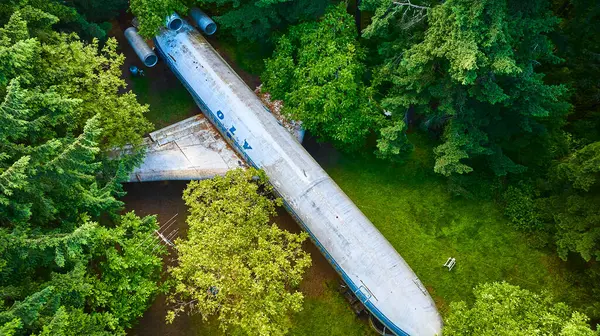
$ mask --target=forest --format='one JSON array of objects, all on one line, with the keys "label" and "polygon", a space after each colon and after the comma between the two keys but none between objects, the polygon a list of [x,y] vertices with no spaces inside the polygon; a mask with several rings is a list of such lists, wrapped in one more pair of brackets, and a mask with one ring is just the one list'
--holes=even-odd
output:
[{"label": "forest", "polygon": [[[261,169],[234,170],[213,179],[189,182],[180,196],[187,208],[186,234],[178,237],[173,248],[162,245],[148,248],[146,243],[163,224],[155,215],[141,216],[127,209],[125,198],[130,173],[144,160],[144,137],[152,131],[184,118],[180,113],[195,105],[183,87],[167,87],[157,96],[148,91],[147,78],[130,79],[116,27],[122,19],[136,17],[140,34],[149,40],[163,29],[166,16],[198,7],[211,16],[220,28],[210,42],[219,44],[218,51],[282,105],[281,114],[299,122],[318,148],[331,148],[318,162],[411,266],[433,298],[444,321],[443,335],[600,335],[600,63],[600,2],[589,0],[361,0],[345,2],[317,0],[0,0],[0,335],[137,335],[136,326],[158,297],[164,297],[169,308],[159,323],[170,324],[189,315],[199,316],[202,324],[192,334],[279,335],[374,335],[334,289],[313,298],[301,284],[317,260],[307,251],[308,233],[284,229],[272,221],[283,205]],[[457,256],[457,269],[450,272],[440,267],[448,256]]]}]

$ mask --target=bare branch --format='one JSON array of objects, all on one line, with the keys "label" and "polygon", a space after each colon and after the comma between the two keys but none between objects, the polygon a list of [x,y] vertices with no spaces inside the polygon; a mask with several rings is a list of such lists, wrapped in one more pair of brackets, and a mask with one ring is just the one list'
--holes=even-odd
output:
[{"label": "bare branch", "polygon": [[394,1],[391,5],[396,5],[394,13],[399,10],[402,12],[402,16],[400,17],[399,24],[401,28],[405,30],[410,28],[416,24],[422,21],[427,15],[430,7],[412,4],[410,0],[405,0],[404,2]]},{"label": "bare branch", "polygon": [[398,6],[405,6],[423,10],[429,10],[430,8],[431,7],[416,5],[412,4],[410,0],[406,0],[405,2],[401,2],[395,1],[392,3]]}]

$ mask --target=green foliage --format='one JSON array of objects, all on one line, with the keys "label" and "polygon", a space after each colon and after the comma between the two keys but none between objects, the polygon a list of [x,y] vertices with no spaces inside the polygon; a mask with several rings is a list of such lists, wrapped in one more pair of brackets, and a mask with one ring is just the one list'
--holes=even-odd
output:
[{"label": "green foliage", "polygon": [[[330,1],[326,0],[299,0],[295,1],[285,0],[246,0],[242,1],[236,0],[225,1],[221,0],[205,0],[197,2],[201,6],[205,6],[216,5],[227,10],[226,12],[219,11],[219,15],[215,16],[216,21],[227,31],[239,40],[246,39],[252,41],[259,41],[267,39],[271,36],[273,31],[281,30],[291,24],[315,19],[322,15]],[[233,10],[229,9],[233,6]]]},{"label": "green foliage", "polygon": [[119,318],[121,327],[131,327],[133,322],[142,315],[151,302],[157,292],[164,290],[158,284],[162,264],[161,259],[151,252],[150,248],[142,244],[159,227],[155,216],[140,218],[131,212],[120,217],[120,224],[114,229],[106,230],[101,233],[103,243],[94,251],[94,255],[101,260],[97,267],[97,277],[92,280],[93,288],[90,299],[92,308],[99,311],[108,311]]},{"label": "green foliage", "polygon": [[[38,332],[44,335],[62,334],[67,335],[84,334],[105,335],[124,334],[123,329],[130,326],[135,319],[140,317],[156,294],[160,289],[157,284],[162,266],[160,257],[155,253],[149,253],[146,246],[142,245],[158,226],[154,217],[140,218],[129,212],[121,218],[115,228],[109,229],[98,226],[84,218],[83,223],[71,233],[46,234],[30,237],[11,235],[2,238],[2,244],[9,247],[0,256],[7,264],[0,272],[0,292],[13,304],[6,307],[0,306],[0,326],[18,319],[19,325],[16,336]],[[39,274],[48,274],[51,280],[40,279]],[[88,269],[84,265],[92,263],[97,265]]]},{"label": "green foliage", "polygon": [[25,327],[26,328],[31,326],[38,321],[42,312],[50,303],[54,289],[53,287],[47,287],[42,290],[29,296],[25,300],[15,302],[9,310],[0,313],[0,323],[8,323],[10,328],[14,328],[16,321],[19,321],[19,328]]},{"label": "green foliage", "polygon": [[408,140],[405,133],[406,129],[406,124],[401,119],[391,126],[385,127],[380,130],[381,136],[377,141],[377,156],[381,158],[386,159],[401,161],[406,153],[410,153],[413,149],[413,145]]},{"label": "green foliage", "polygon": [[168,16],[175,12],[186,13],[189,8],[180,0],[131,0],[130,5],[130,11],[138,18],[139,22],[138,29],[141,35],[149,38],[154,36],[158,33],[160,28],[164,26]]},{"label": "green foliage", "polygon": [[[97,43],[85,44],[68,35],[53,33],[47,26],[35,23],[54,17],[30,6],[14,12],[6,26],[0,30],[0,66],[2,70],[0,81],[0,92],[4,92],[0,110],[0,174],[11,182],[3,182],[0,222],[22,223],[31,219],[35,223],[42,223],[60,218],[74,222],[82,211],[96,216],[107,210],[118,208],[121,204],[113,198],[119,193],[119,186],[108,183],[101,185],[97,175],[101,167],[100,150],[132,143],[140,143],[142,134],[151,127],[143,117],[148,108],[137,103],[132,93],[119,94],[125,85],[120,72],[123,56],[116,53],[116,42],[110,39],[100,53]],[[31,35],[26,27],[43,27],[44,40]],[[33,23],[25,21],[26,16],[32,19]],[[10,196],[10,203],[5,197]]]},{"label": "green foliage", "polygon": [[4,1],[5,5],[0,5],[0,12],[6,15],[0,15],[0,24],[4,24],[15,10],[19,9],[25,13],[25,18],[29,23],[37,22],[30,27],[34,35],[42,37],[51,30],[51,26],[55,25],[60,31],[75,32],[82,38],[88,41],[93,39],[106,40],[108,32],[111,28],[111,24],[107,22],[103,22],[111,19],[116,15],[118,11],[126,8],[127,2],[123,0],[71,0],[67,1],[53,0],[29,0],[25,1]]},{"label": "green foliage", "polygon": [[[121,183],[139,160],[139,151],[135,146],[141,143],[142,135],[152,127],[144,117],[147,107],[139,104],[132,93],[122,93],[126,83],[120,78],[123,56],[116,53],[116,42],[109,39],[101,50],[98,42],[84,43],[75,35],[55,32],[54,28],[75,11],[55,1],[32,0],[7,4],[0,9],[9,14],[0,31],[0,329],[4,334],[21,335],[123,335],[125,328],[141,315],[159,288],[156,284],[162,267],[160,256],[137,249],[138,244],[158,227],[154,218],[141,219],[130,213],[119,220],[117,213],[123,204],[116,198],[122,194]],[[129,144],[133,145],[134,155],[116,159],[109,158],[109,150]],[[103,227],[93,221],[102,218],[108,222],[113,218],[115,225],[111,228]]]},{"label": "green foliage", "polygon": [[600,210],[598,206],[600,199],[599,189],[600,163],[600,142],[595,142],[575,151],[560,161],[556,162],[547,175],[547,183],[537,188],[527,184],[518,187],[510,186],[505,194],[505,199],[507,203],[505,212],[516,226],[522,229],[549,231],[555,236],[554,240],[560,257],[566,261],[569,253],[574,252],[580,255],[586,261],[593,259],[600,260]]},{"label": "green foliage", "polygon": [[302,307],[303,294],[295,290],[300,283],[304,272],[311,264],[310,256],[302,250],[302,243],[307,237],[307,233],[293,234],[278,228],[275,224],[269,225],[269,218],[275,214],[275,205],[281,205],[281,200],[269,198],[272,188],[268,183],[264,172],[250,169],[229,171],[225,176],[203,181],[192,181],[185,190],[183,198],[191,210],[187,220],[189,228],[187,240],[177,240],[178,265],[169,270],[175,284],[169,300],[177,307],[166,316],[171,322],[176,315],[184,311],[201,314],[204,318],[217,314],[222,330],[239,329],[250,335],[281,335],[286,333],[291,326],[290,313],[299,311]]},{"label": "green foliage", "polygon": [[[523,172],[526,166],[540,166],[557,153],[542,148],[556,148],[551,143],[563,141],[555,135],[568,109],[568,104],[561,99],[566,93],[565,86],[544,84],[543,75],[535,71],[539,63],[553,64],[561,60],[552,54],[552,45],[545,34],[553,29],[558,21],[548,10],[546,1],[524,2],[510,0],[496,1],[452,0],[428,8],[406,2],[366,1],[365,6],[376,9],[373,25],[365,30],[365,36],[375,41],[384,40],[378,52],[385,61],[376,73],[374,84],[384,95],[382,106],[393,113],[400,114],[413,107],[424,127],[433,131],[443,126],[442,144],[436,148],[435,171],[445,176],[470,173],[477,160],[483,159],[489,169],[497,176]],[[526,153],[536,152],[535,160]]]},{"label": "green foliage", "polygon": [[132,13],[138,17],[140,24],[139,31],[144,36],[151,37],[157,34],[160,28],[164,26],[165,18],[175,11],[185,16],[189,8],[196,6],[205,9],[213,9],[210,12],[221,29],[234,36],[239,40],[249,40],[255,42],[266,42],[275,31],[284,29],[288,25],[317,18],[322,14],[329,3],[327,0],[197,0],[132,0],[130,6]]},{"label": "green foliage", "polygon": [[588,261],[592,259],[600,260],[600,210],[598,206],[600,199],[599,195],[588,195],[582,196],[574,194],[564,197],[552,197],[547,200],[550,204],[542,210],[547,211],[554,211],[553,218],[557,226],[556,241],[559,255],[562,259],[567,260],[569,251],[579,253],[584,260]]},{"label": "green foliage", "polygon": [[[43,141],[45,136],[53,137],[71,131],[81,130],[86,120],[98,114],[101,120],[101,126],[104,130],[103,142],[106,147],[120,146],[130,142],[138,144],[141,140],[141,135],[152,127],[143,117],[148,108],[137,104],[132,93],[118,94],[127,85],[121,78],[120,68],[125,57],[116,53],[116,41],[110,39],[100,52],[97,43],[85,44],[68,35],[45,32],[44,35],[53,35],[53,39],[43,41],[22,31],[18,34],[12,33],[13,29],[5,27],[4,34],[0,34],[0,65],[2,75],[0,85],[6,85],[13,78],[20,78],[13,91],[24,91],[19,94],[20,104],[28,103],[28,121],[36,121],[29,130],[33,141]],[[18,22],[30,26],[24,20],[21,11],[16,11],[9,22]],[[25,114],[21,113],[15,117],[23,118]],[[42,128],[54,128],[51,132]],[[45,113],[52,110],[53,114]]]},{"label": "green foliage", "polygon": [[547,164],[545,169],[530,175],[532,183],[509,186],[505,198],[507,207],[505,212],[518,227],[537,230],[536,235],[540,236],[549,235],[561,258],[575,265],[579,262],[580,274],[575,280],[590,287],[590,308],[587,313],[597,315],[599,310],[597,303],[600,293],[594,289],[597,279],[595,262],[585,263],[600,258],[600,230],[598,225],[600,197],[598,193],[599,151],[598,145],[600,120],[597,79],[598,75],[597,56],[600,46],[598,39],[598,25],[593,24],[600,16],[600,6],[597,1],[579,0],[567,0],[552,2],[554,14],[562,19],[557,30],[550,35],[557,46],[556,51],[557,55],[565,59],[564,63],[553,65],[545,69],[549,75],[545,81],[552,83],[566,83],[571,89],[571,102],[573,106],[564,129],[571,134],[566,134],[568,147],[563,145],[551,149],[558,153],[559,158]]},{"label": "green foliage", "polygon": [[525,184],[521,187],[509,186],[504,193],[503,198],[506,203],[504,212],[514,226],[518,229],[525,231],[535,231],[545,229],[544,224],[539,212],[537,211],[533,187],[531,185]]},{"label": "green foliage", "polygon": [[88,20],[94,22],[98,22],[107,21],[117,16],[120,11],[127,9],[128,4],[128,0],[70,0],[65,3],[73,7]]},{"label": "green foliage", "polygon": [[99,313],[87,314],[83,312],[83,309],[71,309],[67,310],[63,305],[56,312],[49,323],[44,326],[38,336],[59,336],[82,335],[104,336],[115,335],[124,336],[125,332],[118,328],[118,320],[109,313]]},{"label": "green foliage", "polygon": [[564,160],[557,165],[551,172],[555,180],[564,181],[569,184],[575,189],[584,191],[588,191],[600,182],[600,142],[595,142],[584,147],[572,153]]},{"label": "green foliage", "polygon": [[586,324],[590,320],[583,314],[573,311],[563,303],[553,303],[552,298],[544,294],[540,295],[504,282],[483,284],[474,289],[475,303],[469,308],[465,302],[451,303],[451,312],[445,321],[443,333],[450,336],[467,335],[531,335],[599,335]]},{"label": "green foliage", "polygon": [[557,236],[557,243],[559,254],[565,260],[569,252],[578,252],[584,259],[589,261],[593,257],[600,261],[600,209],[598,205],[600,201],[599,189],[600,185],[600,142],[595,142],[576,151],[556,165],[550,172],[549,176],[555,185],[552,194],[545,200],[544,207],[540,210],[553,214],[553,219],[556,224]]},{"label": "green foliage", "polygon": [[549,171],[544,182],[533,185],[523,183],[517,187],[509,186],[505,196],[507,204],[505,213],[518,228],[534,232],[537,236],[552,243],[561,258],[575,265],[578,263],[586,265],[577,267],[581,269],[574,279],[588,288],[590,298],[586,313],[596,316],[600,310],[597,302],[600,294],[595,288],[598,280],[597,264],[585,262],[600,260],[600,210],[598,206],[600,199],[598,177],[600,164],[598,160],[600,147],[597,141],[574,151],[562,160],[555,162]]},{"label": "green foliage", "polygon": [[[293,120],[301,120],[304,128],[323,140],[331,141],[342,149],[355,150],[364,146],[367,137],[375,126],[383,120],[383,113],[371,102],[369,90],[362,84],[364,51],[356,41],[356,32],[352,17],[346,13],[344,4],[330,7],[325,15],[317,24],[306,23],[290,28],[289,32],[278,40],[274,56],[266,62],[266,70],[262,77],[266,90],[275,98],[284,100],[283,113]],[[398,137],[395,127],[402,126],[398,124],[384,132],[380,150],[386,151],[383,156],[393,156],[402,149],[402,144],[393,143]]]}]

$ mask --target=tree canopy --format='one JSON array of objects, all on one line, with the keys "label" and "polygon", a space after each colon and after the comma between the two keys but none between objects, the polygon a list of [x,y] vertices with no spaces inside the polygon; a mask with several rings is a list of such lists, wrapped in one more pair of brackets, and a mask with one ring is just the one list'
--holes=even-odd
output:
[{"label": "tree canopy", "polygon": [[[184,16],[192,6],[199,6],[218,22],[222,49],[250,50],[259,55],[275,51],[264,63],[263,88],[284,103],[282,112],[318,138],[348,152],[374,151],[381,165],[396,167],[391,161],[420,160],[418,165],[443,176],[454,193],[473,197],[468,188],[488,189],[484,197],[496,197],[512,227],[555,252],[575,270],[570,276],[589,293],[588,316],[600,316],[600,290],[596,289],[600,273],[600,56],[600,2],[592,0],[429,0],[365,0],[357,2],[369,22],[354,22],[345,3],[317,0],[130,0],[130,12],[138,18],[140,32],[148,38],[156,34],[174,11]],[[12,0],[0,2],[0,335],[123,335],[160,290],[161,253],[140,247],[158,226],[154,217],[141,218],[132,213],[121,215],[122,183],[142,156],[137,146],[153,125],[144,117],[147,110],[126,87],[121,71],[124,60],[114,39],[107,38],[111,20],[128,6],[125,0]],[[174,286],[169,297],[172,305],[169,321],[184,311],[217,317],[223,330],[262,335],[285,334],[290,327],[290,315],[301,309],[303,297],[296,289],[311,260],[301,246],[307,234],[292,234],[269,223],[280,200],[274,199],[263,171],[249,170],[190,184],[183,197],[190,208],[188,237],[177,242],[178,264],[169,270]],[[452,303],[444,333],[450,335],[593,335],[586,316],[547,297],[502,282],[476,287],[474,304]],[[114,152],[129,144],[133,154],[115,158]],[[250,65],[256,57],[243,57]]]},{"label": "tree canopy", "polygon": [[284,100],[284,107],[282,113],[294,120],[301,120],[304,128],[322,139],[331,141],[343,148],[353,149],[362,148],[371,130],[384,118],[383,113],[372,102],[368,89],[361,81],[366,67],[362,64],[366,53],[356,40],[356,30],[351,16],[347,14],[344,5],[332,6],[318,23],[306,23],[291,27],[287,34],[278,39],[274,56],[266,61],[266,69],[262,77],[265,89],[272,94],[274,98]]},{"label": "tree canopy", "polygon": [[[547,1],[487,1],[457,0],[422,9],[399,2],[395,3],[381,2],[376,11],[376,21],[364,32],[367,38],[391,40],[378,49],[385,60],[377,72],[374,83],[383,88],[382,107],[402,115],[411,108],[420,118],[424,128],[439,128],[443,130],[442,143],[435,150],[437,158],[434,170],[443,175],[470,173],[477,161],[484,160],[485,166],[497,175],[523,172],[527,166],[541,162],[544,155],[551,158],[555,153],[544,154],[540,149],[556,147],[551,144],[560,140],[559,129],[570,106],[564,99],[567,90],[564,86],[545,84],[539,65],[556,63],[561,60],[552,52],[553,46],[546,34],[556,27],[558,20],[550,11]],[[413,19],[412,24],[402,24],[401,20],[406,20],[406,15],[392,14],[407,11],[409,16],[423,19]],[[526,153],[536,147],[536,160],[531,160]],[[390,28],[391,22],[403,28],[404,34],[398,34],[398,28]]]},{"label": "tree canopy", "polygon": [[[1,9],[9,18],[0,30],[0,332],[9,335],[121,335],[146,308],[149,301],[159,290],[158,282],[162,264],[158,253],[146,253],[137,245],[158,227],[154,217],[139,218],[132,213],[120,216],[122,188],[120,184],[140,158],[139,154],[110,159],[109,151],[131,143],[134,151],[152,125],[143,117],[148,108],[138,103],[133,92],[122,92],[126,84],[121,78],[122,55],[117,54],[115,40],[109,38],[101,48],[98,41],[82,42],[77,35],[58,31],[61,18],[54,14],[72,10],[56,1],[5,2]],[[101,219],[109,225],[99,225]]]},{"label": "tree canopy", "polygon": [[86,44],[78,40],[76,36],[53,32],[51,25],[57,22],[56,17],[31,6],[21,8],[16,8],[9,21],[0,31],[0,90],[3,94],[0,110],[1,129],[0,142],[0,173],[5,181],[2,187],[3,195],[11,199],[1,204],[0,222],[14,225],[28,221],[38,224],[59,219],[76,221],[80,213],[86,212],[95,215],[119,206],[113,197],[119,194],[118,181],[134,163],[124,159],[112,172],[104,169],[103,156],[99,152],[128,144],[140,144],[143,135],[152,125],[143,117],[148,108],[137,103],[134,93],[118,93],[126,84],[120,77],[120,68],[124,57],[116,53],[116,42],[110,39],[100,51],[97,42]]},{"label": "tree canopy", "polygon": [[222,330],[238,329],[249,335],[284,335],[290,327],[290,313],[299,311],[302,307],[303,295],[297,289],[304,272],[311,264],[310,256],[302,249],[302,243],[307,237],[307,233],[294,234],[278,228],[275,224],[269,224],[270,217],[274,215],[276,206],[281,205],[281,200],[271,198],[272,187],[268,183],[264,172],[253,169],[230,171],[224,176],[202,181],[191,181],[182,196],[189,208],[187,239],[177,239],[178,264],[168,270],[174,282],[169,301],[175,306],[168,316],[171,321],[182,312],[200,313],[204,318],[217,314]]},{"label": "tree canopy", "polygon": [[484,284],[474,289],[475,303],[470,307],[464,302],[452,303],[450,307],[450,315],[446,318],[443,331],[444,335],[453,336],[482,335],[480,336],[503,335],[519,336],[534,335],[589,336],[599,335],[598,333],[589,328],[587,317],[583,314],[574,311],[564,303],[553,303],[552,298],[548,296],[537,294],[504,282]]},{"label": "tree canopy", "polygon": [[75,32],[84,40],[89,41],[95,38],[104,42],[112,25],[108,21],[112,19],[119,11],[127,7],[127,0],[70,0],[66,1],[56,0],[29,0],[25,1],[13,0],[9,0],[0,5],[0,24],[5,24],[12,14],[15,8],[28,6],[36,9],[53,16],[56,21],[53,26],[56,31]]}]

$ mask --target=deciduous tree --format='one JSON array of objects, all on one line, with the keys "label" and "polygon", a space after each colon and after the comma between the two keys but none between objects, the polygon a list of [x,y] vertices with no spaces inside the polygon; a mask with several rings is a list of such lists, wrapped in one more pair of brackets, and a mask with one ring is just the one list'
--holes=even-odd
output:
[{"label": "deciduous tree", "polygon": [[[368,135],[384,121],[383,111],[373,104],[369,91],[362,81],[365,70],[363,63],[365,55],[364,51],[356,39],[356,32],[352,16],[346,13],[345,4],[330,7],[318,23],[306,23],[291,27],[287,34],[279,38],[274,56],[266,61],[266,70],[262,77],[265,90],[271,93],[275,98],[285,101],[282,113],[293,120],[301,120],[304,128],[323,140],[334,142],[340,149],[355,150],[364,147]],[[394,151],[391,147],[382,143],[379,149]]]},{"label": "deciduous tree", "polygon": [[590,336],[599,335],[588,326],[589,319],[583,314],[574,311],[564,303],[554,303],[551,297],[543,294],[536,294],[504,282],[484,284],[474,289],[475,303],[470,307],[464,302],[452,303],[450,307],[450,314],[445,320],[444,335],[453,336],[469,335],[494,336],[507,335],[505,336],[553,335],[572,336],[570,335]]},{"label": "deciduous tree", "polygon": [[265,172],[250,169],[229,171],[225,176],[203,181],[192,181],[185,190],[183,198],[190,209],[188,219],[189,229],[187,239],[178,239],[176,243],[178,254],[178,265],[169,270],[175,284],[169,298],[174,307],[167,317],[172,321],[176,315],[184,311],[201,314],[205,318],[216,314],[223,329],[239,329],[250,335],[283,335],[290,328],[289,314],[301,310],[303,295],[295,289],[300,283],[303,273],[311,264],[310,256],[302,249],[302,243],[307,237],[306,233],[294,234],[280,229],[274,224],[269,224],[270,217],[275,214],[275,207],[282,202],[271,197],[272,187],[268,184]]}]

